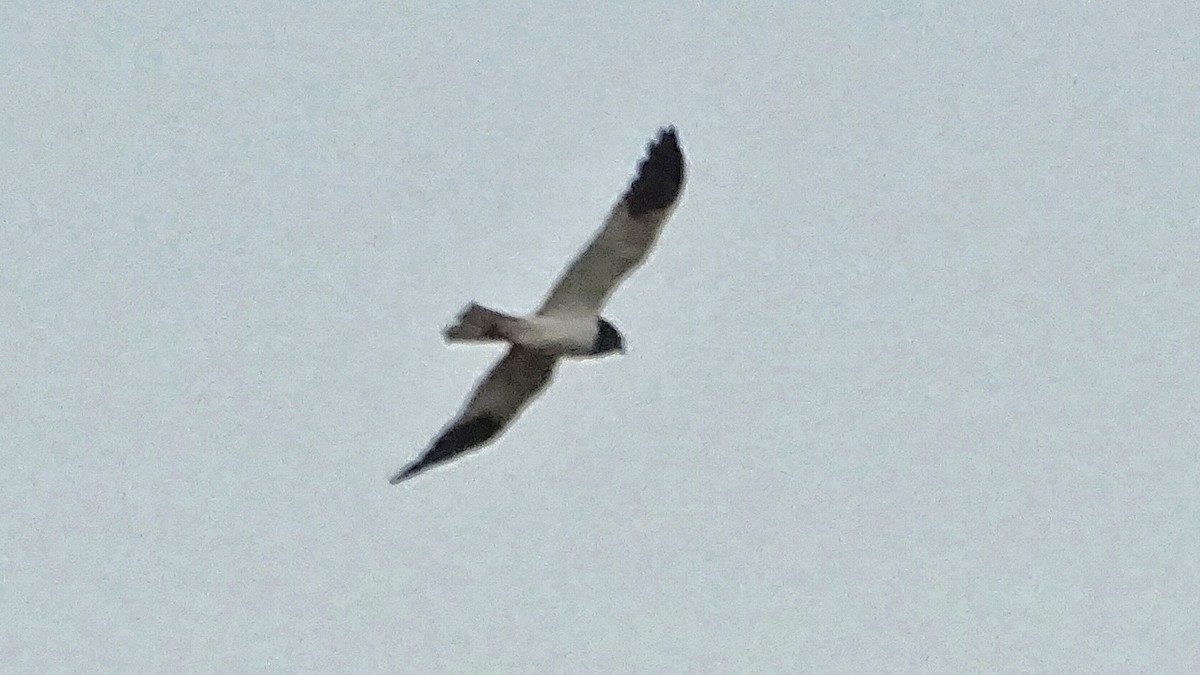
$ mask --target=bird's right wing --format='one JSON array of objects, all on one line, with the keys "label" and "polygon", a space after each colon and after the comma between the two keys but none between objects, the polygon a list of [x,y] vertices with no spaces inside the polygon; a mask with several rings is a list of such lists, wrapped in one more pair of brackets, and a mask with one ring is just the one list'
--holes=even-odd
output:
[{"label": "bird's right wing", "polygon": [[586,248],[563,273],[537,313],[544,316],[561,315],[586,316],[599,314],[608,297],[624,277],[644,261],[655,243],[662,228],[677,202],[686,178],[685,160],[674,127],[660,130],[658,137],[648,145],[646,158],[640,163],[637,176],[610,212],[604,224]]},{"label": "bird's right wing", "polygon": [[557,358],[514,346],[490,371],[477,385],[472,395],[457,418],[445,428],[429,449],[418,459],[411,463],[391,478],[391,483],[396,484],[429,468],[448,461],[461,454],[479,447],[494,439],[551,381]]}]

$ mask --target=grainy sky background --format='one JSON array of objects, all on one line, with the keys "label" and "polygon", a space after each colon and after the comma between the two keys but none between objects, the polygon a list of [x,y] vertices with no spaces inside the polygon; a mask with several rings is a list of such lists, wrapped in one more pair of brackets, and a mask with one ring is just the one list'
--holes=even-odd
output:
[{"label": "grainy sky background", "polygon": [[[996,2],[514,3],[501,10],[390,2],[48,3],[17,0],[0,9],[6,69],[0,84],[0,604],[0,660],[16,673],[453,672],[1195,673],[1200,670],[1200,362],[1200,10],[1194,2],[1058,2],[1050,9]],[[470,298],[519,312],[533,308],[630,179],[645,143],[662,123],[676,123],[690,161],[690,185],[653,258],[615,296],[607,311],[628,337],[629,355],[563,367],[554,386],[489,450],[394,488],[386,478],[425,447],[499,351],[443,346],[438,331]]]}]

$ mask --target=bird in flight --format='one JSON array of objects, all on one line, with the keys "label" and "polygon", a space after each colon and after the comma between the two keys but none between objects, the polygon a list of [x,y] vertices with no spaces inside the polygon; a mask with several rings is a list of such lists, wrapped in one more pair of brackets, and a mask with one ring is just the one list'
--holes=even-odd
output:
[{"label": "bird in flight", "polygon": [[507,342],[509,350],[478,383],[458,416],[452,420],[421,456],[390,478],[393,485],[493,441],[549,383],[559,359],[598,357],[625,350],[623,337],[613,324],[599,314],[616,285],[644,261],[677,202],[685,181],[685,164],[675,127],[666,127],[650,142],[635,179],[611,210],[601,229],[561,276],[538,310],[530,316],[513,316],[471,302],[442,333],[448,342]]}]

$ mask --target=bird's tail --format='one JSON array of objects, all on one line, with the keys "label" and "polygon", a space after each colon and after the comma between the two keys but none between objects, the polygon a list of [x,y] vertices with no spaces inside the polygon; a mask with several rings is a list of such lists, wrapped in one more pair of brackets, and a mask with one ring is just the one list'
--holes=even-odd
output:
[{"label": "bird's tail", "polygon": [[491,309],[472,302],[458,316],[456,322],[442,330],[446,341],[461,342],[488,341],[507,341],[511,339],[510,331],[521,319]]}]

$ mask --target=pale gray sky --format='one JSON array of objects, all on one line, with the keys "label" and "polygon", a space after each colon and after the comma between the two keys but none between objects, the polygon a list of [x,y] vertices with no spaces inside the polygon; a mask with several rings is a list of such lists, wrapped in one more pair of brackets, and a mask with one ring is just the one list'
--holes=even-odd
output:
[{"label": "pale gray sky", "polygon": [[[314,8],[262,2],[17,3],[0,9],[7,72],[0,80],[0,526],[0,661],[16,672],[207,673],[1200,672],[1200,598],[1200,209],[1200,9],[1194,2],[1057,2],[1052,10],[990,2],[520,4],[503,10],[350,0]],[[690,184],[651,261],[617,292],[607,312],[628,337],[629,355],[563,367],[555,384],[493,447],[394,488],[387,476],[424,449],[498,351],[443,346],[438,330],[470,299],[515,311],[531,310],[631,178],[644,144],[661,124],[676,123],[690,161]]]}]

